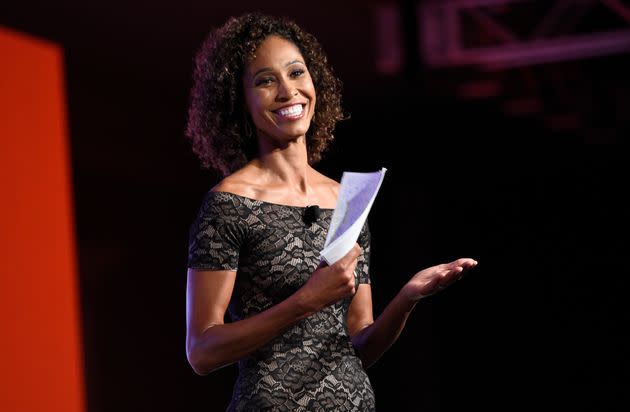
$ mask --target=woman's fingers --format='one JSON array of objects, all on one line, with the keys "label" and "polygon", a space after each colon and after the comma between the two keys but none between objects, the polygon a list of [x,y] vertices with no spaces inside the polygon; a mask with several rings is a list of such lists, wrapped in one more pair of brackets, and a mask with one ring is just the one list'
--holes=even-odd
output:
[{"label": "woman's fingers", "polygon": [[477,261],[473,259],[467,258],[462,258],[455,261],[448,265],[450,267],[446,271],[441,274],[439,288],[444,289],[449,286],[453,283],[457,281],[464,277],[467,271],[473,268],[477,265]]},{"label": "woman's fingers", "polygon": [[345,267],[352,264],[356,263],[356,259],[358,258],[361,253],[361,248],[356,242],[352,248],[351,248],[349,252],[336,262],[335,264],[339,264],[341,267]]}]

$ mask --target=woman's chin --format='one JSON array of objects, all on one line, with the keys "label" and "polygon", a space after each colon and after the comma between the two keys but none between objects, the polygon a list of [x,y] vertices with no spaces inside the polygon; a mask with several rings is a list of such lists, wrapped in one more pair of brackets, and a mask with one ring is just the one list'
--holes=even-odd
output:
[{"label": "woman's chin", "polygon": [[293,142],[297,141],[301,138],[304,138],[308,129],[306,128],[295,128],[291,129],[285,129],[277,131],[273,136],[273,140],[287,142]]}]

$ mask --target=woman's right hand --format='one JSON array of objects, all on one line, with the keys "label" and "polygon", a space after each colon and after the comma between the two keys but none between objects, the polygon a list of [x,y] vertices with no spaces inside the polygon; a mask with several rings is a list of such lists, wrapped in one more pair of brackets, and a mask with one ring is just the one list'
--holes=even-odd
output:
[{"label": "woman's right hand", "polygon": [[355,269],[357,264],[357,259],[361,253],[361,249],[359,245],[355,243],[353,247],[347,254],[332,265],[328,265],[324,262],[314,271],[309,279],[299,292],[302,303],[309,313],[313,313],[344,298],[355,295],[356,289]]}]

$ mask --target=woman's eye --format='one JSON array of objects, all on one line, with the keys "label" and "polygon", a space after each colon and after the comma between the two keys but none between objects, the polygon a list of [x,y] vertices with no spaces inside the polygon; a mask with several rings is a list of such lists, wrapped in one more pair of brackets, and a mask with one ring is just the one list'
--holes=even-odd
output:
[{"label": "woman's eye", "polygon": [[290,75],[292,76],[290,77],[298,77],[302,75],[305,71],[302,69],[297,69],[292,71],[291,71]]},{"label": "woman's eye", "polygon": [[255,85],[257,86],[264,85],[268,85],[272,83],[274,79],[270,78],[260,78],[256,80]]}]

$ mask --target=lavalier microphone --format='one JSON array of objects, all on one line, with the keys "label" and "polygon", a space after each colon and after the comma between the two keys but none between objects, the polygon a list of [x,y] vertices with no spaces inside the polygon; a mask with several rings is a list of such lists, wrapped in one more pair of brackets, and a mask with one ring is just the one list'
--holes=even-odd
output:
[{"label": "lavalier microphone", "polygon": [[321,208],[317,205],[310,205],[305,208],[302,218],[305,224],[310,225],[318,219],[321,213]]}]

